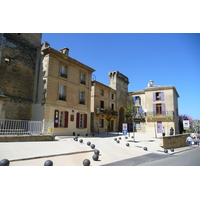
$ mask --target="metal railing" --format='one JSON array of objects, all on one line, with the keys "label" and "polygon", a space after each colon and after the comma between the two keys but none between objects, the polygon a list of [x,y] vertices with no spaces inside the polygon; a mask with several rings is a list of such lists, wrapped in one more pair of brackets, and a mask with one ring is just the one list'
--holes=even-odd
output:
[{"label": "metal railing", "polygon": [[32,121],[20,120],[16,120],[0,119],[0,136],[5,135],[44,135],[46,134],[53,135],[54,128],[54,124],[53,122],[39,121]]},{"label": "metal railing", "polygon": [[174,111],[165,111],[161,112],[146,112],[146,116],[149,117],[164,117],[162,116],[167,117],[173,117],[174,115]]}]

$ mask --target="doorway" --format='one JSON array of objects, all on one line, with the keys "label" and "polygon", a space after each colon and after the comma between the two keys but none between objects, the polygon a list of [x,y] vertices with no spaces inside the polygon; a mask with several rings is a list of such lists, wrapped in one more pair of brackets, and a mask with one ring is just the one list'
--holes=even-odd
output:
[{"label": "doorway", "polygon": [[163,122],[159,121],[157,123],[157,133],[162,133],[162,123]]}]

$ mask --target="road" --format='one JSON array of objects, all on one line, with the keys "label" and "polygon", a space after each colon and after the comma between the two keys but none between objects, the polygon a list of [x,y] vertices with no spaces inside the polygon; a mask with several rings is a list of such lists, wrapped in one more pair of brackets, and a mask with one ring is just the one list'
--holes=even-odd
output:
[{"label": "road", "polygon": [[163,159],[159,159],[152,161],[139,164],[137,165],[140,166],[200,166],[200,148],[194,148],[196,149],[191,149],[191,150],[180,153],[173,155],[167,157]]}]

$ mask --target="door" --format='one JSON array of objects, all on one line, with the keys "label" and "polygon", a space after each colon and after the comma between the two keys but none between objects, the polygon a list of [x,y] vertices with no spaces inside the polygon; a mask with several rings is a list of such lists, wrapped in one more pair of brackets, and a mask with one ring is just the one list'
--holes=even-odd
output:
[{"label": "door", "polygon": [[157,133],[162,133],[162,123],[163,122],[159,121],[157,123]]}]

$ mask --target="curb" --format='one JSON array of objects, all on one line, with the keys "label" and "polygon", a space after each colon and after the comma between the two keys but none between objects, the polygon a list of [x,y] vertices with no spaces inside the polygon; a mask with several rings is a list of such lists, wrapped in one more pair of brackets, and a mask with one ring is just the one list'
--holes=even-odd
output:
[{"label": "curb", "polygon": [[85,151],[73,152],[68,153],[56,154],[51,155],[39,156],[24,158],[14,159],[8,160],[11,162],[19,161],[30,160],[35,159],[46,158],[51,157],[62,156],[69,155],[78,154],[92,152],[94,151],[94,149],[92,150]]}]

